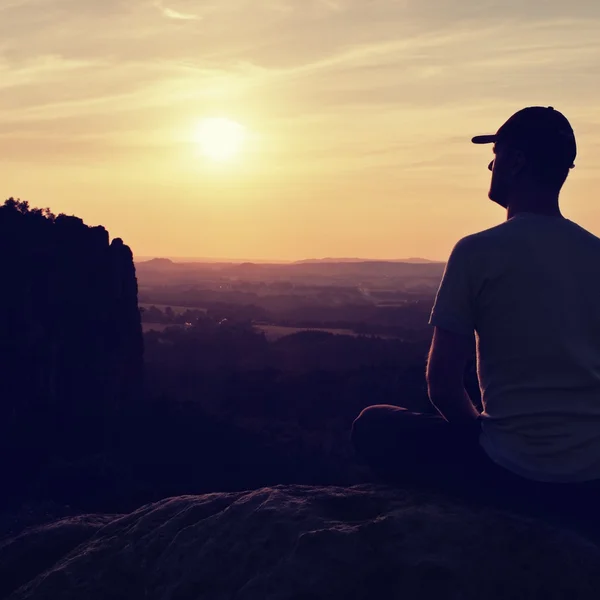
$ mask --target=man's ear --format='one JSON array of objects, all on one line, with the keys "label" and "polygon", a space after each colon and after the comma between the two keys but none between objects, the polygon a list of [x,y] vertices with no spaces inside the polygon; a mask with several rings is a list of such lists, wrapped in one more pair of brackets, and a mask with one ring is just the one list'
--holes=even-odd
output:
[{"label": "man's ear", "polygon": [[510,171],[512,176],[515,177],[517,176],[525,169],[527,162],[525,155],[522,150],[513,150],[511,158],[511,166]]}]

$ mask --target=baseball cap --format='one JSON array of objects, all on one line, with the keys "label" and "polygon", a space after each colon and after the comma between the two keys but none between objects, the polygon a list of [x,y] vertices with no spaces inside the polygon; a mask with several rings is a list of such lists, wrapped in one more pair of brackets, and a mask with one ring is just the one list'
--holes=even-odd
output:
[{"label": "baseball cap", "polygon": [[475,136],[471,141],[476,144],[500,143],[504,142],[516,146],[541,158],[554,161],[560,166],[573,168],[577,150],[575,137],[573,129],[566,117],[552,107],[533,106],[522,109],[510,117],[495,134]]}]

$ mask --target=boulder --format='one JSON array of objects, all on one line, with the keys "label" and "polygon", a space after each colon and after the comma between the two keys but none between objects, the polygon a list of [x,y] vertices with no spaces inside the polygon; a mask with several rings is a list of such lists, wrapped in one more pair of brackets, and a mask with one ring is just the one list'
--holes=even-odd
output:
[{"label": "boulder", "polygon": [[[42,568],[7,597],[11,600],[231,600],[380,600],[403,599],[487,600],[525,598],[596,600],[600,593],[600,550],[592,543],[574,534],[528,519],[486,509],[468,508],[427,495],[380,486],[363,485],[350,488],[295,486],[280,486],[245,492],[176,497],[143,507],[131,514],[113,518],[77,545],[56,542],[63,555],[50,557],[47,546],[59,531],[74,527],[70,520],[36,528],[4,543],[0,550],[0,565],[12,548],[19,547],[20,559]],[[46,561],[37,560],[38,549],[46,556]]]},{"label": "boulder", "polygon": [[0,598],[56,564],[62,558],[90,538],[105,525],[114,520],[115,516],[105,515],[86,515],[66,518],[51,523],[32,527],[19,534],[0,542]]}]

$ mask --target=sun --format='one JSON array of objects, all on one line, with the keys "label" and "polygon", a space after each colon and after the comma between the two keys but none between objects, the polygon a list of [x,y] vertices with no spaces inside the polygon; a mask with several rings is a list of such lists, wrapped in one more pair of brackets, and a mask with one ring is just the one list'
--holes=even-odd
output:
[{"label": "sun", "polygon": [[198,125],[195,138],[203,155],[215,161],[227,161],[232,159],[239,154],[246,138],[246,130],[244,126],[228,118],[216,117],[202,119]]}]

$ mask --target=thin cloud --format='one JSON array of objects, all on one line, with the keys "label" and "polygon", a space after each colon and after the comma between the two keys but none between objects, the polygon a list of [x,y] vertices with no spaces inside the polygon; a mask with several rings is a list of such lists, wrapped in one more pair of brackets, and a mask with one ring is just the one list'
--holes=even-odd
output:
[{"label": "thin cloud", "polygon": [[[206,111],[225,110],[240,120],[257,121],[256,130],[295,140],[291,146],[297,153],[299,139],[312,137],[309,154],[327,137],[344,139],[338,153],[340,162],[397,153],[380,151],[399,137],[430,143],[454,135],[457,121],[467,124],[465,132],[486,130],[494,119],[525,103],[552,103],[573,115],[585,110],[593,112],[599,89],[597,80],[589,75],[600,69],[600,42],[597,37],[598,20],[576,18],[529,21],[487,19],[440,26],[396,19],[393,29],[373,7],[401,9],[402,2],[375,0],[367,6],[354,0],[309,0],[304,4],[281,0],[278,4],[293,6],[295,14],[282,16],[272,9],[276,0],[258,0],[251,10],[247,0],[143,0],[129,5],[123,0],[108,0],[114,8],[114,25],[109,32],[94,25],[100,16],[64,10],[75,0],[55,0],[54,11],[43,15],[58,26],[42,29],[25,48],[14,32],[17,23],[27,23],[31,13],[15,13],[5,25],[4,43],[14,44],[0,53],[0,132],[28,140],[39,131],[53,135],[108,134],[121,141],[131,129],[139,139],[158,131],[166,141],[169,127],[175,133]],[[86,35],[68,39],[61,33],[65,28],[85,30]],[[202,45],[198,47],[198,21],[212,25],[203,30]],[[345,138],[360,140],[357,151]],[[165,18],[183,26],[165,27]],[[429,152],[419,146],[415,158]],[[38,0],[21,3],[31,8]]]},{"label": "thin cloud", "polygon": [[72,76],[75,72],[80,71],[98,66],[102,62],[96,61],[69,59],[55,55],[45,55],[24,62],[17,67],[12,65],[0,56],[0,90],[16,87],[32,83],[45,84],[56,82],[60,82],[63,78]]},{"label": "thin cloud", "polygon": [[190,21],[199,20],[202,18],[198,15],[189,13],[183,13],[163,5],[163,2],[156,2],[155,5],[162,13],[166,17],[170,19],[177,20]]}]

